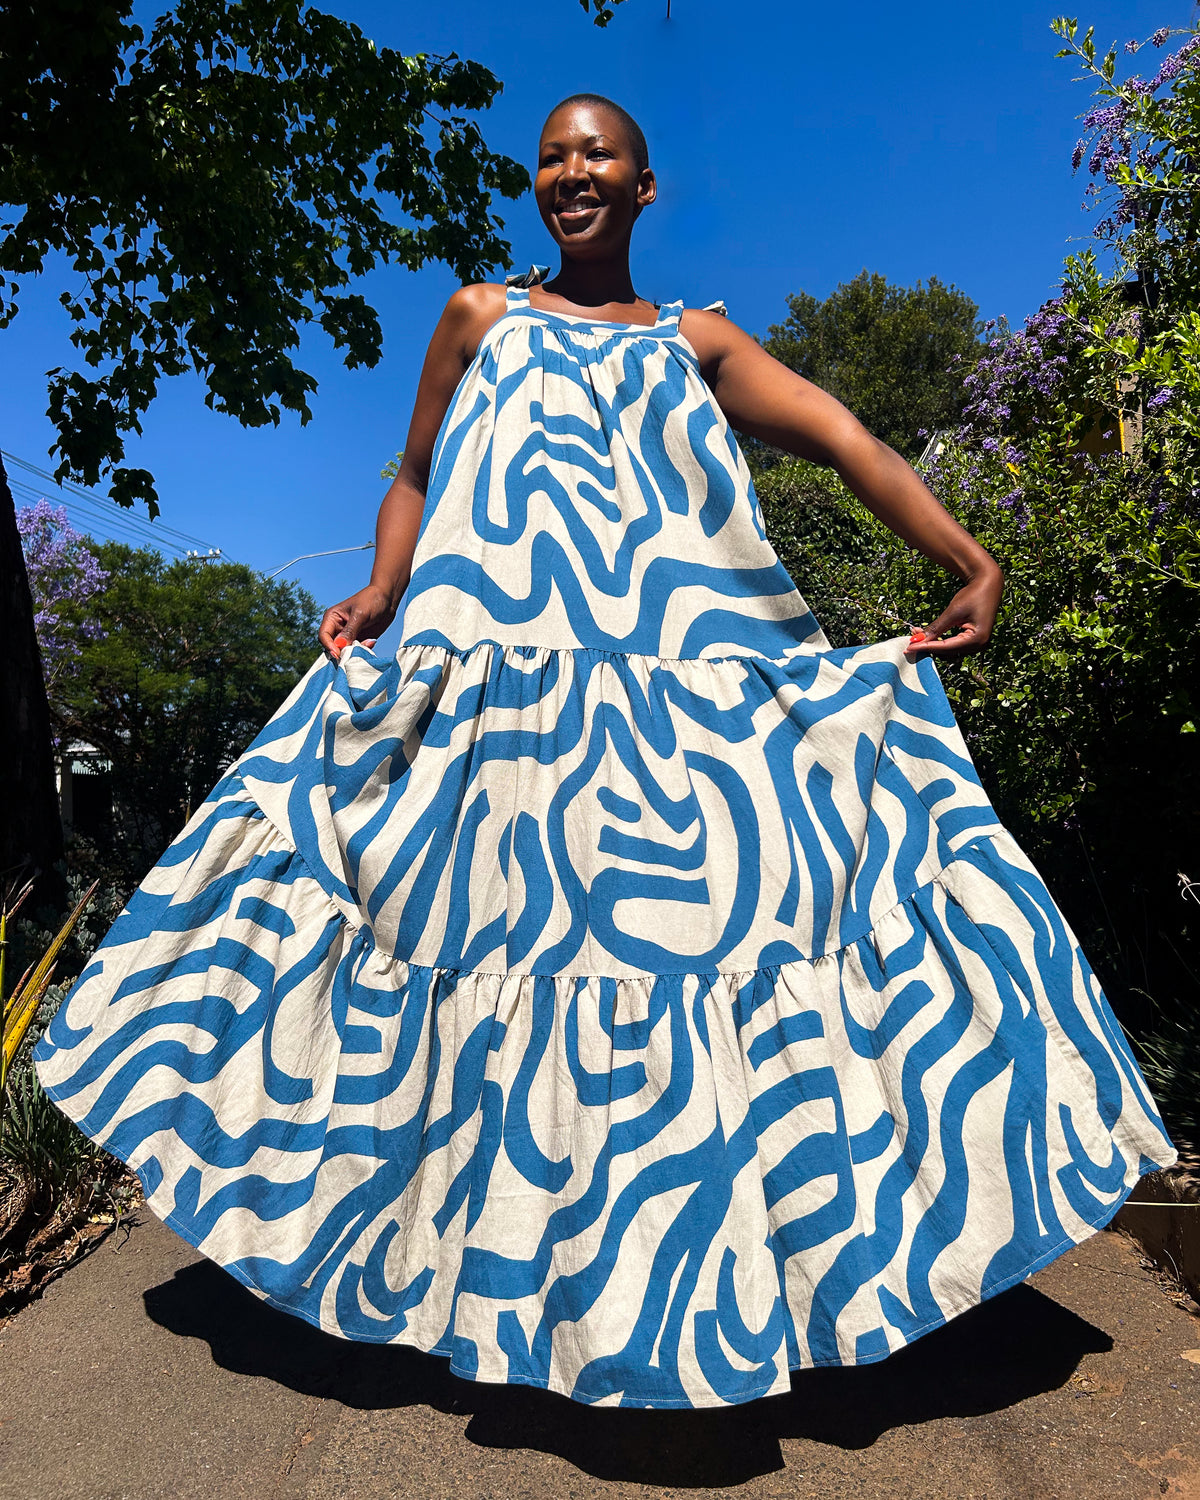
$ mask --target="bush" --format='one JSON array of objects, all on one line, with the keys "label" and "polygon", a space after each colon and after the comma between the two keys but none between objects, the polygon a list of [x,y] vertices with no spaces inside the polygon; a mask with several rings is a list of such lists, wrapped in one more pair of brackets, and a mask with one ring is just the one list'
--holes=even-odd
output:
[{"label": "bush", "polygon": [[[74,906],[65,923],[48,913],[51,929],[42,931],[36,919],[8,924],[16,984],[5,985],[6,1016],[4,1053],[11,1065],[0,1064],[0,1316],[15,1309],[98,1240],[140,1196],[137,1181],[122,1164],[89,1139],[54,1106],[42,1088],[32,1065],[32,1049],[75,979],[69,978],[42,991],[54,962],[74,964],[72,975],[84,966],[100,933],[86,921],[109,921],[115,913],[115,896],[87,907],[77,901],[82,878],[78,870],[69,878]],[[32,1017],[23,997],[38,1008]]]}]

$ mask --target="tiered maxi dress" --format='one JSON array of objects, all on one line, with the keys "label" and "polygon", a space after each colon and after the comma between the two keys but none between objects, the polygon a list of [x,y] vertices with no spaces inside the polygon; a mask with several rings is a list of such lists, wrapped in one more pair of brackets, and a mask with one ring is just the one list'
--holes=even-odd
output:
[{"label": "tiered maxi dress", "polygon": [[35,1050],[44,1089],[87,1134],[136,1169],[154,1212],[268,1303],[350,1340],[409,1345],[449,1357],[460,1376],[549,1387],[583,1402],[671,1408],[739,1402],[788,1389],[790,1369],[876,1360],[1016,1282],[1109,1220],[1141,1175],[1175,1156],[1125,1039],[1059,910],[984,795],[931,660],[907,661],[902,639],[833,650],[767,541],[746,465],[669,304],[650,328],[546,312],[512,289],[444,417],[395,657],[354,644],[336,665],[320,658],[191,819],[120,916]]}]

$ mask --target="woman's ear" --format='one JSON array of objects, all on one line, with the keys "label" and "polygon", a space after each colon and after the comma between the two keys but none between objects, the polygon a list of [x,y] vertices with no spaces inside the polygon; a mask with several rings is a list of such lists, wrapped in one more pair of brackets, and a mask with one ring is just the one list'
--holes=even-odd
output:
[{"label": "woman's ear", "polygon": [[643,169],[639,175],[636,199],[637,206],[639,210],[655,201],[657,194],[657,182],[653,170],[648,167]]}]

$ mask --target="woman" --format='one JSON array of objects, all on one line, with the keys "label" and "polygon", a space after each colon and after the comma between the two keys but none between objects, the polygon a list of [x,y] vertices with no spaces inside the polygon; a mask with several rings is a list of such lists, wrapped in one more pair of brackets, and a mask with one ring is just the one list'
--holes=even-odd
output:
[{"label": "woman", "polygon": [[[994,816],[953,721],[932,661],[985,645],[1001,598],[1001,571],[904,464],[830,397],[779,365],[716,311],[652,305],[635,295],[627,261],[631,229],[657,191],[640,129],[617,105],[585,94],[555,108],[542,135],[535,195],[562,262],[552,281],[466,288],[452,297],[430,344],[401,471],[382,505],[372,583],[324,616],[321,659],[208,799],[131,902],[36,1051],[42,1084],[83,1129],[137,1169],[155,1212],[264,1299],[349,1339],[410,1344],[448,1356],[459,1375],[545,1386],[583,1401],[679,1408],[742,1401],[787,1389],[789,1368],[875,1360],[1023,1277],[1109,1220],[1139,1176],[1175,1156],[1117,1024],[1044,885]],[[910,639],[833,651],[769,545],[730,424],[836,470],[870,510],[962,581],[942,616]],[[404,600],[403,635],[394,660],[369,651]]]}]

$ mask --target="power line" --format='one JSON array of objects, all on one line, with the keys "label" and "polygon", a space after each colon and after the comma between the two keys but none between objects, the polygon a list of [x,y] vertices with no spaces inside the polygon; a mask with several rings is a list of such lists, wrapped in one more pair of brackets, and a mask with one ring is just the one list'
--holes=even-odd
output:
[{"label": "power line", "polygon": [[0,450],[6,460],[54,485],[58,489],[75,496],[100,510],[103,514],[114,513],[118,517],[135,525],[150,529],[154,535],[169,534],[179,541],[206,546],[210,545],[201,539],[158,521],[152,521],[92,491],[68,481],[59,481],[49,472],[4,450]]},{"label": "power line", "polygon": [[[65,497],[54,497],[66,507],[73,521],[88,534],[97,533],[100,540],[112,540],[138,545],[151,545],[171,556],[183,557],[185,550],[182,546],[165,537],[161,538],[140,529],[135,518],[126,519],[118,516],[99,515],[78,501]],[[49,498],[43,488],[35,487],[15,478],[10,478],[9,483],[14,494],[33,502]]]},{"label": "power line", "polygon": [[117,540],[154,548],[175,556],[182,556],[186,549],[182,542],[174,538],[165,527],[161,533],[139,517],[125,514],[115,506],[108,507],[64,494],[47,494],[46,487],[36,487],[16,479],[11,479],[12,487],[33,499],[48,499],[65,507],[76,525],[104,540]]},{"label": "power line", "polygon": [[[11,461],[28,472],[46,480],[58,490],[56,499],[90,523],[97,523],[107,532],[115,531],[123,539],[131,538],[179,553],[190,543],[208,544],[172,527],[157,524],[111,502],[72,485],[59,485],[44,471],[13,456]],[[38,497],[46,497],[46,490],[36,489]],[[26,483],[22,487],[29,492],[34,488]]]},{"label": "power line", "polygon": [[[100,539],[130,540],[140,542],[148,539],[132,520],[126,521],[116,517],[99,517],[79,502],[65,497],[55,497],[67,508],[77,522],[91,527],[93,521],[98,520],[97,530],[106,534]],[[30,501],[35,501],[48,498],[44,488],[36,487],[15,478],[10,478],[10,486],[13,492]],[[183,548],[165,538],[161,544],[173,552],[182,554]]]},{"label": "power line", "polygon": [[[97,524],[116,536],[110,539],[147,543],[178,556],[184,556],[189,550],[202,549],[207,552],[221,551],[208,541],[159,522],[146,519],[93,492],[69,482],[59,482],[49,472],[5,450],[0,450],[6,462],[49,483],[57,490],[59,501],[85,521]],[[34,487],[10,476],[12,487],[41,498],[50,498]]]}]

